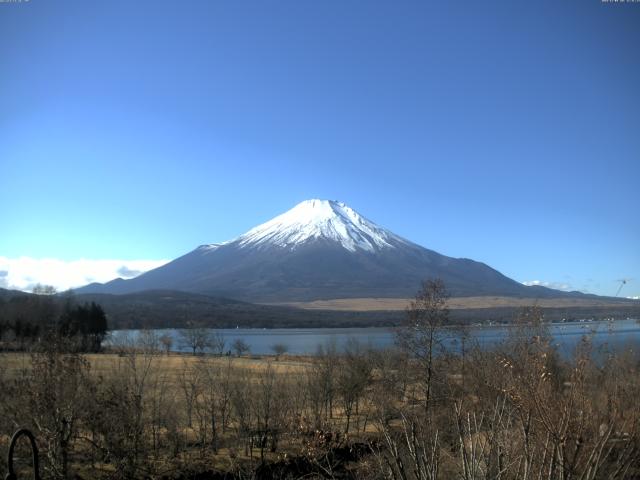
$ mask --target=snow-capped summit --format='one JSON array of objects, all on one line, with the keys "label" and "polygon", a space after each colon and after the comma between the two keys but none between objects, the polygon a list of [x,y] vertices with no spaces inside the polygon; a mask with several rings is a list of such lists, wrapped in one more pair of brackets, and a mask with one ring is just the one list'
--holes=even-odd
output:
[{"label": "snow-capped summit", "polygon": [[327,200],[311,199],[300,203],[290,210],[250,230],[234,241],[243,247],[256,247],[260,248],[276,246],[293,249],[310,241],[322,239],[336,242],[346,249],[352,252],[359,250],[373,252],[385,248],[395,248],[398,243],[407,243],[407,241],[370,221],[342,202]]},{"label": "snow-capped summit", "polygon": [[[458,296],[526,296],[533,287],[527,287],[506,277],[485,264],[468,259],[445,256],[404,239],[368,220],[343,203],[324,200],[306,200],[286,212],[234,239],[218,244],[203,245],[171,262],[132,279],[85,287],[81,293],[128,293],[149,290],[177,290],[226,297],[254,302],[276,302],[344,298],[407,298],[413,295],[423,279],[441,277],[451,295]],[[555,291],[545,290],[550,296]]]}]

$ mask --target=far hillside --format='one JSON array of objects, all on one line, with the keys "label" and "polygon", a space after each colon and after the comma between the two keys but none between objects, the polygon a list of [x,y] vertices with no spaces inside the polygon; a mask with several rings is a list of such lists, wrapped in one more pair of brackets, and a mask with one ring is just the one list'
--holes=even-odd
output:
[{"label": "far hillside", "polygon": [[[405,319],[409,299],[363,299],[333,300],[276,305],[255,304],[226,298],[175,291],[148,291],[123,295],[97,294],[61,294],[51,297],[0,289],[0,328],[7,332],[16,317],[16,309],[26,308],[22,318],[31,318],[35,324],[47,323],[53,303],[58,312],[70,299],[77,305],[97,304],[105,311],[109,329],[178,328],[198,326],[212,328],[327,328],[350,327],[395,327]],[[564,321],[584,319],[625,318],[640,318],[640,302],[620,299],[580,300],[547,300],[480,297],[482,298],[453,298],[449,300],[451,322],[470,324],[494,322],[509,324],[523,306],[539,305],[547,321]]]}]

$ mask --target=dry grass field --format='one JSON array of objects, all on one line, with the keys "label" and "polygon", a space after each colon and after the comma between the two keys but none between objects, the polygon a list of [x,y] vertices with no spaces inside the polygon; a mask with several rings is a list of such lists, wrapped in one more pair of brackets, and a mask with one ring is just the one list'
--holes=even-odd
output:
[{"label": "dry grass field", "polygon": [[[149,358],[154,372],[161,372],[166,377],[176,379],[186,370],[191,369],[204,360],[210,368],[226,368],[230,360],[235,370],[253,373],[263,373],[269,366],[275,374],[287,376],[303,373],[311,366],[311,358],[302,356],[282,356],[279,360],[274,356],[229,357],[225,356],[221,357],[192,355],[188,354],[171,353],[170,355],[160,354],[149,356],[139,356],[138,361]],[[107,375],[118,370],[130,358],[114,353],[84,354],[83,356],[89,362],[91,373],[98,375]],[[22,371],[31,369],[31,354],[24,352],[0,352],[0,367],[4,375],[8,377],[14,377]]]},{"label": "dry grass field", "polygon": [[[600,307],[609,307],[630,304],[630,300],[608,298],[604,299],[584,298],[543,299],[490,296],[480,296],[476,297],[455,297],[448,299],[447,305],[451,310],[468,309],[512,307],[518,308],[532,305],[536,305],[542,308]],[[307,302],[295,302],[272,304],[273,305],[289,306],[312,310],[361,311],[394,311],[405,310],[409,305],[411,299],[401,298],[351,298],[349,299],[337,299],[319,300]]]},{"label": "dry grass field", "polygon": [[[281,452],[263,451],[257,443],[254,430],[259,429],[259,418],[268,419],[270,414],[253,398],[260,394],[267,394],[278,403],[268,409],[275,416],[291,399],[282,397],[301,385],[312,364],[312,359],[294,356],[252,356],[248,357],[199,355],[132,351],[125,353],[82,354],[81,358],[86,361],[88,376],[92,385],[106,386],[106,391],[124,386],[117,401],[129,402],[140,394],[145,435],[146,451],[145,469],[155,472],[174,472],[185,468],[231,470],[253,465],[262,455],[272,462],[281,457]],[[94,457],[86,443],[94,434],[86,429],[78,432],[72,458],[73,470],[83,478],[108,478],[121,475],[114,463],[88,459]],[[0,379],[5,385],[23,385],[26,378],[38,383],[38,374],[33,371],[33,354],[25,352],[1,352],[0,357]],[[12,406],[15,394],[27,398],[29,393],[19,386],[13,394],[5,391],[0,394],[0,410],[4,408],[17,416],[16,421],[4,426],[0,434],[0,451],[7,447],[11,433],[20,425],[29,425],[29,416],[34,414],[25,406]],[[215,408],[216,422],[226,422],[228,426],[219,426],[216,451],[208,446],[211,442],[211,408]],[[300,439],[293,441],[286,437],[280,440],[281,447],[291,453],[300,453]],[[247,422],[250,417],[251,425],[239,425],[238,420],[231,419],[232,403],[234,410],[246,408]],[[339,422],[342,414],[336,403],[332,416]],[[168,446],[170,442],[180,453],[173,459]],[[65,381],[63,373],[48,389],[56,390],[56,383]],[[138,391],[128,400],[126,391]],[[112,424],[117,425],[119,420],[113,417]],[[238,442],[238,436],[249,438]],[[242,406],[242,400],[251,401]],[[228,417],[223,420],[220,412]]]}]

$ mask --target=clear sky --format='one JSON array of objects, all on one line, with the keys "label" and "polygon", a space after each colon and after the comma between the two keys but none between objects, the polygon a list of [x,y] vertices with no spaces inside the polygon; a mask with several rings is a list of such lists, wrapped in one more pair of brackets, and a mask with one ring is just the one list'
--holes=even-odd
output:
[{"label": "clear sky", "polygon": [[622,278],[631,278],[620,295],[640,296],[640,3],[604,3],[600,0],[477,1],[263,0],[258,1],[18,0],[0,3],[0,286],[25,287],[38,280],[64,287],[120,274],[127,276],[188,252],[199,244],[225,241],[309,198],[340,199],[370,219],[415,242],[448,255],[481,260],[517,280],[614,295]]}]

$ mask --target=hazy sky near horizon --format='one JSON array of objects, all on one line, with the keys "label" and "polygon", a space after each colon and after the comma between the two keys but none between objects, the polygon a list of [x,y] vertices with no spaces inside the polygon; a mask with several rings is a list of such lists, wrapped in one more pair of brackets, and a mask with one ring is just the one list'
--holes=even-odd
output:
[{"label": "hazy sky near horizon", "polygon": [[610,295],[616,294],[621,278],[630,278],[620,295],[640,296],[640,3],[604,3],[600,0],[478,1],[119,1],[34,0],[0,4],[0,286],[24,288],[40,280],[64,288],[88,281],[130,276],[190,251],[199,244],[226,241],[309,198],[340,199],[375,222],[415,242],[447,255],[481,260],[516,280]]}]

